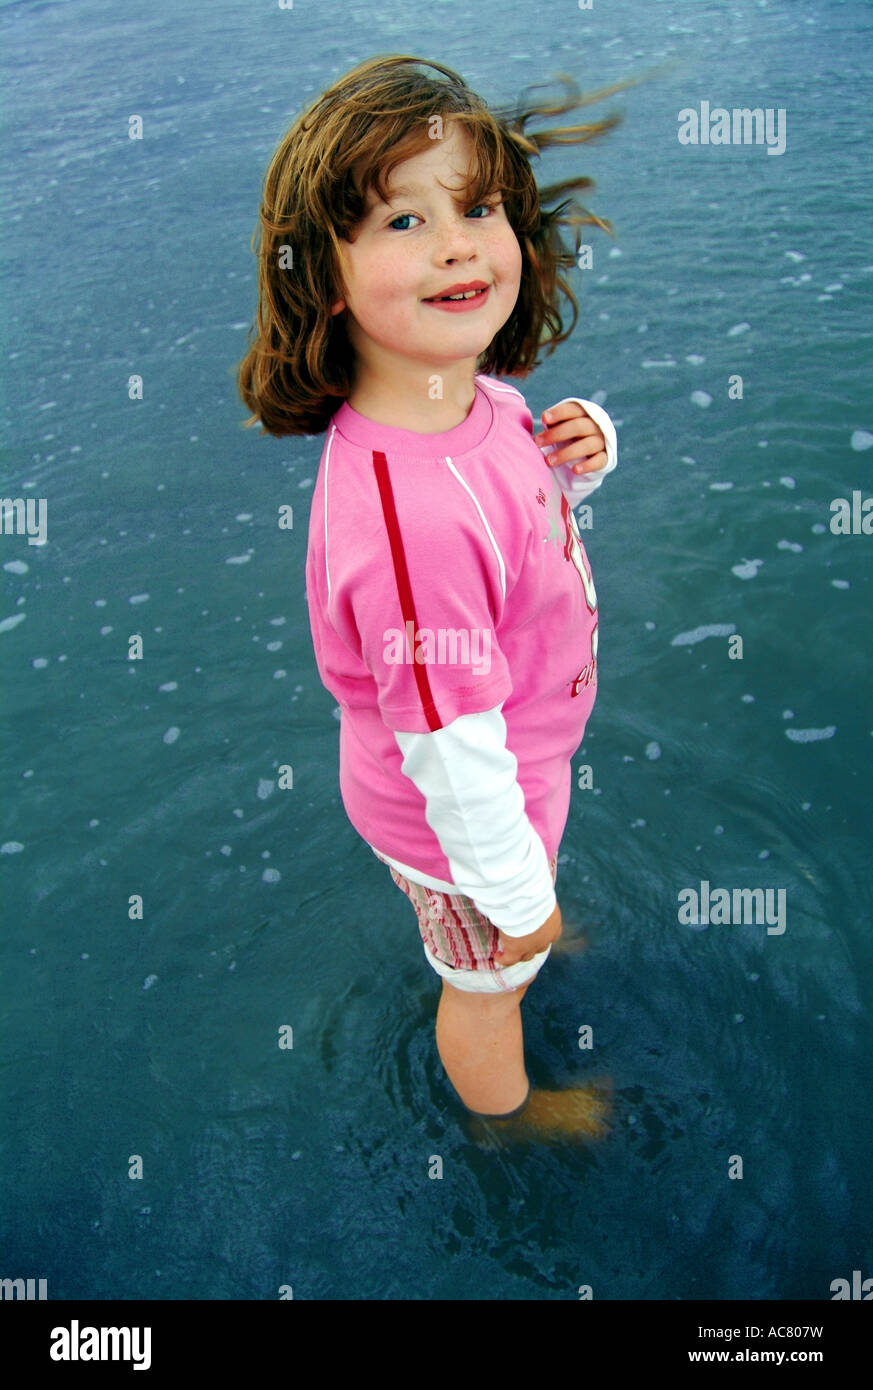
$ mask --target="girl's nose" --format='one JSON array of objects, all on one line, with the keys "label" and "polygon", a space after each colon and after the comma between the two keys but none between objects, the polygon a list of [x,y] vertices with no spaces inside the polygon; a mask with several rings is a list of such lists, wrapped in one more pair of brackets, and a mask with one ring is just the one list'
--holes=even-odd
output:
[{"label": "girl's nose", "polygon": [[456,259],[462,256],[468,256],[476,248],[464,218],[456,218],[443,223],[439,228],[436,237],[436,253],[439,259]]}]

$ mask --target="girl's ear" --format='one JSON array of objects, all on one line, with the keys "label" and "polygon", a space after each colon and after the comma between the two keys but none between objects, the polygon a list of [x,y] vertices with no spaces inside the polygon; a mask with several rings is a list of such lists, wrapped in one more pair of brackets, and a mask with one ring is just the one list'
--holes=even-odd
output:
[{"label": "girl's ear", "polygon": [[343,299],[339,299],[331,306],[331,314],[332,316],[343,311],[347,307],[345,302]]}]

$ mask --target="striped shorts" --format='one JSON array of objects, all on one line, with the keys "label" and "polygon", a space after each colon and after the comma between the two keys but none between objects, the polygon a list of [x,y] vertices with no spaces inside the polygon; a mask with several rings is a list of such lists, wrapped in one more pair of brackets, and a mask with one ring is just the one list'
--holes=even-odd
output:
[{"label": "striped shorts", "polygon": [[[447,894],[405,878],[375,850],[376,857],[386,864],[395,883],[408,897],[416,913],[426,958],[434,970],[456,988],[472,992],[496,992],[513,990],[533,979],[550,953],[551,946],[528,961],[520,961],[511,966],[501,967],[493,955],[499,946],[498,929],[476,907],[470,898],[462,894]],[[549,862],[553,883],[556,879],[557,852]]]}]

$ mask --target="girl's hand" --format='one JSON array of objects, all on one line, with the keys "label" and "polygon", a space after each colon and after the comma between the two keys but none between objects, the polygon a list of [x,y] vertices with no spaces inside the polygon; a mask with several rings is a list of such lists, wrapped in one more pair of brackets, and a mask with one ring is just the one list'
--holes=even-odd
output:
[{"label": "girl's hand", "polygon": [[544,412],[541,418],[548,428],[542,433],[533,437],[540,447],[547,445],[565,445],[550,454],[544,454],[545,461],[552,467],[559,464],[571,464],[575,460],[584,460],[573,465],[573,471],[577,473],[596,471],[607,464],[606,442],[600,429],[577,402],[565,401]]},{"label": "girl's hand", "polygon": [[498,929],[499,944],[493,958],[504,968],[522,961],[528,961],[559,939],[562,933],[562,916],[558,903],[542,926],[535,932],[522,937],[507,936]]}]

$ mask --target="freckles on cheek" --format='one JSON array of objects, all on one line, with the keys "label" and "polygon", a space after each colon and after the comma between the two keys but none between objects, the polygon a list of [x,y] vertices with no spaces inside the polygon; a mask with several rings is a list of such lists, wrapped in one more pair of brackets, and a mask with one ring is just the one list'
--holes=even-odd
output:
[{"label": "freckles on cheek", "polygon": [[523,263],[522,251],[517,239],[513,237],[511,244],[503,243],[500,247],[495,248],[494,259],[495,266],[502,272],[504,280],[520,280]]}]

